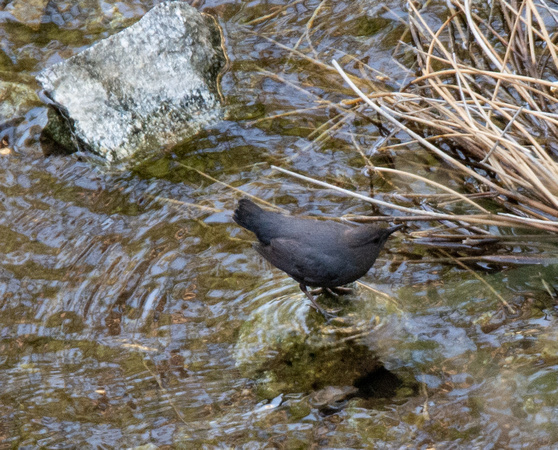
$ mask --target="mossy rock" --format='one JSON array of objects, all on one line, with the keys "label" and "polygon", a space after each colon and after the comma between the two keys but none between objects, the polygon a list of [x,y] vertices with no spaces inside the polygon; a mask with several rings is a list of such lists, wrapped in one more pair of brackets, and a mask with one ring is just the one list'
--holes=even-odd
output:
[{"label": "mossy rock", "polygon": [[382,366],[377,356],[359,337],[367,334],[367,330],[375,326],[375,309],[363,301],[343,300],[345,307],[339,313],[339,317],[328,324],[309,304],[301,294],[281,297],[266,303],[254,311],[241,329],[235,352],[238,366],[245,376],[256,379],[259,387],[258,391],[261,397],[272,398],[280,393],[305,392],[321,389],[327,386],[349,386],[362,377],[376,370]]}]

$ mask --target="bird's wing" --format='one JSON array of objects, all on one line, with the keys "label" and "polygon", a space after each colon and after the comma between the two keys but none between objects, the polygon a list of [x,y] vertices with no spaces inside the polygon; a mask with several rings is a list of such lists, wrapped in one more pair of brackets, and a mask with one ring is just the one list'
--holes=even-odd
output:
[{"label": "bird's wing", "polygon": [[266,259],[276,267],[284,271],[300,283],[306,284],[310,286],[320,286],[324,284],[324,280],[333,280],[337,278],[339,259],[334,256],[320,251],[313,246],[308,246],[295,239],[276,238],[271,240],[269,245],[256,244],[256,250]]}]

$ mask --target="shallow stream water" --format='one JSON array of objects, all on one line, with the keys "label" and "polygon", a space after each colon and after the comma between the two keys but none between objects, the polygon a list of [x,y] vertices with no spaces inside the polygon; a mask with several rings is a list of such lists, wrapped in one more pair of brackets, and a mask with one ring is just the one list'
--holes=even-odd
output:
[{"label": "shallow stream water", "polygon": [[[460,176],[413,144],[384,151],[375,144],[382,139],[374,121],[358,116],[340,122],[334,103],[353,97],[336,72],[324,66],[334,58],[351,73],[395,89],[406,82],[415,57],[405,33],[405,2],[329,1],[228,1],[194,1],[194,6],[217,17],[224,33],[231,66],[221,82],[230,117],[180,146],[127,169],[108,170],[80,156],[44,155],[39,140],[46,109],[39,103],[0,130],[3,151],[0,155],[0,448],[119,448],[140,446],[190,448],[492,448],[553,447],[558,445],[558,267],[554,264],[510,264],[475,261],[466,270],[437,249],[414,242],[410,234],[441,225],[434,222],[412,223],[404,232],[395,234],[363,282],[345,306],[351,319],[366,317],[368,327],[358,336],[343,322],[324,328],[293,280],[265,263],[250,246],[252,236],[231,222],[231,212],[244,191],[297,214],[334,217],[350,214],[402,214],[387,208],[380,208],[272,171],[272,164],[376,198],[420,206],[415,194],[433,194],[432,187],[398,177],[370,177],[354,141],[373,163],[417,173],[462,190]],[[0,14],[0,72],[3,79],[38,91],[34,77],[41,69],[70,56],[135,22],[157,1],[46,1],[37,14],[15,22],[5,13]],[[305,345],[338,337],[344,332],[359,343],[351,348],[352,355],[374,355],[374,370],[356,381],[319,368],[338,367],[339,353],[305,353]],[[254,371],[260,344],[277,336],[275,313],[307,335],[289,361],[305,361],[296,370],[279,363]],[[489,231],[506,235],[509,243],[480,251],[486,255],[556,256],[556,239],[513,240],[523,230],[493,229]],[[446,20],[445,2],[430,3],[432,23]],[[357,359],[348,356],[347,374]],[[467,210],[461,203],[455,203],[455,212]],[[495,209],[488,198],[482,206]]]}]

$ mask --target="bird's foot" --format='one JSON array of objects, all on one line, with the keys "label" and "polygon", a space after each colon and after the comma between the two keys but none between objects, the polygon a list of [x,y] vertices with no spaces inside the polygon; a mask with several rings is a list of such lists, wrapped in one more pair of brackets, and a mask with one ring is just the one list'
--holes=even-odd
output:
[{"label": "bird's foot", "polygon": [[326,310],[326,309],[318,305],[313,303],[312,307],[324,317],[326,324],[330,324],[333,321],[339,319],[339,316],[336,314],[341,311],[341,308],[337,309],[330,309]]},{"label": "bird's foot", "polygon": [[311,302],[313,307],[319,312],[323,315],[327,323],[330,323],[333,319],[337,318],[336,312],[337,314],[341,309],[330,310],[328,311],[318,304],[314,298],[310,293],[314,291],[308,291],[305,285],[300,284],[300,288],[307,297]]},{"label": "bird's foot", "polygon": [[324,289],[325,288],[317,288],[309,291],[310,294],[313,295],[321,295],[323,293]]},{"label": "bird's foot", "polygon": [[354,289],[347,287],[339,286],[337,287],[329,288],[328,290],[331,294],[336,295],[334,294],[341,295],[349,295],[354,293]]},{"label": "bird's foot", "polygon": [[329,323],[334,319],[337,318],[337,313],[342,309],[327,310],[320,305],[312,298],[311,300],[312,304],[312,307],[322,314],[328,324]]},{"label": "bird's foot", "polygon": [[338,297],[342,295],[348,295],[353,293],[355,291],[351,288],[345,287],[334,287],[330,288],[317,288],[310,291],[309,292],[310,294],[315,295],[320,295],[324,293],[324,290],[328,293],[334,297]]}]

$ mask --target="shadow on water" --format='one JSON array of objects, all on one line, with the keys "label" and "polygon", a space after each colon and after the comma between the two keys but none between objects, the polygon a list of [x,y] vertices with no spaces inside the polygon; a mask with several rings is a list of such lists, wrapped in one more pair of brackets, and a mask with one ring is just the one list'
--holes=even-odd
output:
[{"label": "shadow on water", "polygon": [[[195,2],[200,9],[216,15],[224,30],[231,67],[222,82],[231,116],[188,142],[128,171],[110,171],[79,157],[44,156],[39,141],[45,110],[37,105],[0,131],[0,447],[135,447],[141,445],[199,447],[363,448],[370,447],[491,447],[554,446],[558,441],[557,266],[487,262],[474,264],[475,273],[450,264],[433,249],[394,235],[372,270],[354,295],[342,301],[340,319],[327,326],[309,306],[294,282],[265,263],[251,247],[248,235],[229,219],[239,194],[202,173],[296,213],[333,217],[348,214],[395,214],[273,173],[268,164],[276,164],[374,197],[393,199],[394,191],[430,193],[432,188],[419,182],[367,175],[353,138],[373,162],[456,183],[453,172],[415,145],[382,152],[373,146],[381,136],[374,124],[358,117],[325,134],[335,110],[324,105],[345,99],[346,90],[337,75],[283,48],[279,43],[325,61],[353,53],[374,69],[369,78],[397,87],[405,75],[393,59],[411,65],[415,57],[394,48],[403,34],[405,11],[397,1],[384,6],[361,2],[231,2]],[[37,29],[0,14],[0,69],[5,79],[37,89],[31,75],[135,21],[157,2],[78,3],[48,2]],[[498,251],[503,255],[556,253],[555,239],[538,246],[510,239]],[[494,291],[518,310],[509,314]],[[298,42],[312,19],[314,24],[308,39]],[[438,224],[411,224],[409,233]],[[435,11],[432,20],[445,20],[445,12]]]}]

